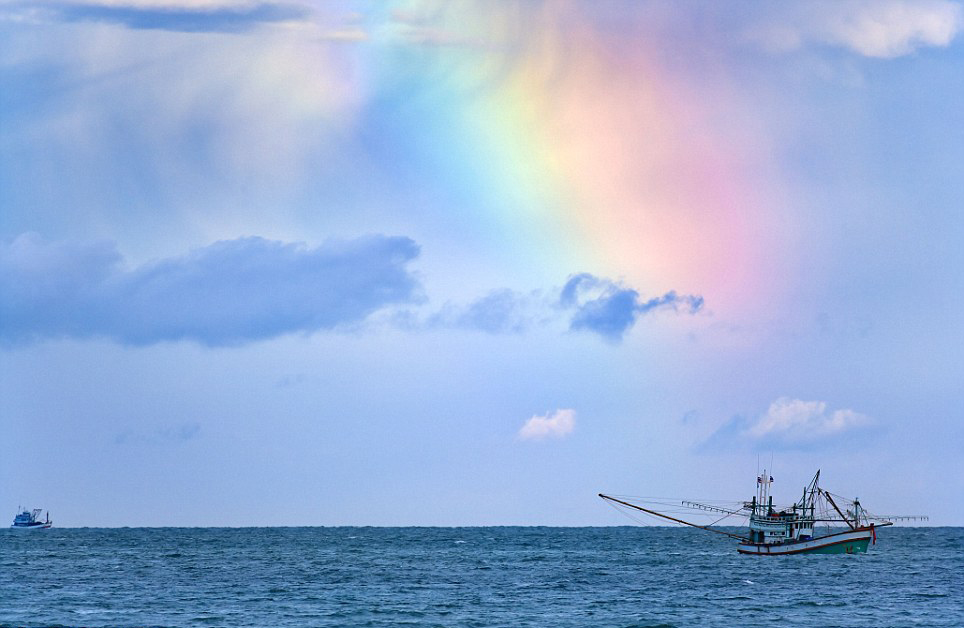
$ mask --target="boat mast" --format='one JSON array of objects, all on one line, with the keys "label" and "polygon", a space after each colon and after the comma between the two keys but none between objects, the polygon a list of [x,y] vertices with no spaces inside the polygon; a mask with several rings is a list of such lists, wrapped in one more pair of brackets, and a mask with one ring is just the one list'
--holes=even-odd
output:
[{"label": "boat mast", "polygon": [[[762,475],[758,476],[757,481],[758,485],[757,502],[764,516],[770,514],[768,509],[772,509],[772,498],[769,494],[770,485],[773,481],[772,476],[768,474],[767,469],[764,469]],[[754,515],[756,511],[754,507]]]},{"label": "boat mast", "polygon": [[649,514],[682,524],[720,534],[743,541],[748,541],[743,537],[719,530],[685,521],[656,511],[650,510],[628,502],[620,500],[610,496],[601,493],[597,495],[606,500],[620,504]]},{"label": "boat mast", "polygon": [[820,473],[819,468],[815,475],[809,484],[804,490],[802,505],[803,510],[802,517],[808,517],[813,520],[815,517],[816,500],[818,493],[818,484]]}]

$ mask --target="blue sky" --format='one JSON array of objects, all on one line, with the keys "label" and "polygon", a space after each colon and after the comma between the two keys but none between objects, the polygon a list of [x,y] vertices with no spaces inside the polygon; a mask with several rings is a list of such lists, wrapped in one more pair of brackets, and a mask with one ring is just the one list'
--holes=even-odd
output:
[{"label": "blue sky", "polygon": [[49,508],[58,525],[608,525],[626,522],[594,496],[599,492],[736,500],[750,496],[759,458],[774,461],[775,495],[792,500],[818,467],[828,489],[858,497],[872,512],[927,513],[938,526],[964,523],[964,370],[961,365],[964,240],[964,7],[960,2],[647,3],[224,2],[220,0],[102,0],[33,2],[0,1],[0,443],[0,504]]}]

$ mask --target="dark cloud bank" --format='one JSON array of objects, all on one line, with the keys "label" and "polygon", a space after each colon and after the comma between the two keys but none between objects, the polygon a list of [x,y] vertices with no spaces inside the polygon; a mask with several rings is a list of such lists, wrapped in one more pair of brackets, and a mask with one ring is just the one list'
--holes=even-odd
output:
[{"label": "dark cloud bank", "polygon": [[271,241],[256,237],[217,242],[182,257],[166,259],[127,271],[114,244],[89,244],[48,243],[33,235],[23,235],[9,245],[0,246],[0,342],[15,344],[56,337],[108,337],[125,344],[145,345],[163,341],[191,340],[207,346],[234,345],[293,332],[311,332],[359,322],[380,307],[414,301],[420,285],[405,266],[419,254],[418,246],[409,238],[373,236],[311,248],[302,244]]},{"label": "dark cloud bank", "polygon": [[[357,324],[379,309],[420,301],[420,284],[406,266],[419,255],[419,247],[407,237],[372,236],[315,247],[251,237],[218,242],[179,257],[165,259],[127,270],[114,243],[47,242],[33,234],[24,234],[8,245],[0,244],[0,343],[10,346],[57,338],[108,338],[126,345],[147,345],[168,341],[191,341],[207,346],[232,346],[292,333],[309,333]],[[410,329],[457,328],[472,329],[494,334],[521,333],[534,326],[547,325],[562,317],[573,331],[594,333],[611,342],[619,342],[640,316],[659,308],[693,314],[702,308],[703,298],[671,292],[644,301],[636,290],[610,280],[584,273],[571,276],[561,290],[525,294],[506,289],[496,290],[466,306],[447,305],[421,322],[413,312],[398,313],[394,322]]]},{"label": "dark cloud bank", "polygon": [[56,19],[71,22],[91,21],[116,24],[133,29],[164,30],[182,32],[209,32],[232,33],[244,32],[262,24],[306,19],[311,13],[305,6],[294,4],[262,3],[217,7],[145,7],[133,5],[108,5],[93,3],[41,2],[37,3],[15,2],[13,6],[45,10]]}]

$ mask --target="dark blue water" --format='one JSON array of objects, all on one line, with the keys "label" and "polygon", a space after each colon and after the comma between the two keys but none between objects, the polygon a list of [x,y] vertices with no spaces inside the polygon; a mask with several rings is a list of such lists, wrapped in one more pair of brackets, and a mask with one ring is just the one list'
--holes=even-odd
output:
[{"label": "dark blue water", "polygon": [[964,626],[964,528],[888,528],[866,555],[738,556],[732,540],[694,530],[671,528],[495,528],[52,529],[48,531],[0,531],[0,625],[21,626],[650,626]]}]

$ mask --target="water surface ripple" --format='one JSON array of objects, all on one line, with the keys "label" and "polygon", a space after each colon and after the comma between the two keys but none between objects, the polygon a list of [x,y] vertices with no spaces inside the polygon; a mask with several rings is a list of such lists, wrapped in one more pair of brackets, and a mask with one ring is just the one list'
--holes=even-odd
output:
[{"label": "water surface ripple", "polygon": [[640,527],[586,528],[497,527],[467,528],[344,528],[226,528],[56,529],[27,532],[0,530],[0,626],[514,626],[610,626],[614,627],[699,626],[964,626],[964,528],[889,528],[880,532],[878,544],[867,554],[772,557],[740,557],[732,540],[688,529]]}]

